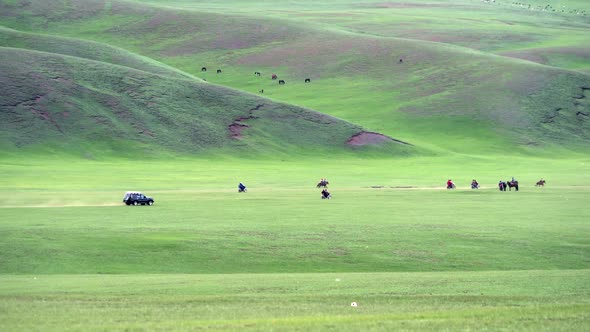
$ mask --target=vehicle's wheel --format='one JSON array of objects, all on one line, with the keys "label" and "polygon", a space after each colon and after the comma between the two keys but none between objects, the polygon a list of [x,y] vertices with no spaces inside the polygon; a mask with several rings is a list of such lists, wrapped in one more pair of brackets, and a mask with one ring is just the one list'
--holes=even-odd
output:
[{"label": "vehicle's wheel", "polygon": [[150,206],[152,206],[154,202],[153,201],[149,201],[148,204]]},{"label": "vehicle's wheel", "polygon": [[137,203],[139,202],[135,201],[134,200],[133,205],[137,206],[139,204]]}]

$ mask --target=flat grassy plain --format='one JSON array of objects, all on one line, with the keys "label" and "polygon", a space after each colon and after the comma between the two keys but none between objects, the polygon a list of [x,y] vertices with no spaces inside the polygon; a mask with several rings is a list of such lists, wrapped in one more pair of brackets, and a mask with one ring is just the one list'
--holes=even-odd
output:
[{"label": "flat grassy plain", "polygon": [[[204,159],[181,158],[135,162],[119,159],[95,161],[63,158],[47,159],[5,158],[0,169],[0,253],[0,303],[5,330],[346,330],[429,330],[454,329],[587,330],[590,294],[589,212],[586,206],[590,189],[589,160],[536,159],[528,157],[498,158],[456,155],[448,158],[364,159],[349,158],[268,160],[220,158]],[[126,190],[140,190],[156,199],[154,207],[127,207],[120,202]],[[500,192],[494,187],[498,180],[512,176],[520,180],[520,192]],[[334,199],[321,200],[314,182],[327,176]],[[447,177],[456,180],[459,189],[450,191],[443,188]],[[476,177],[483,186],[478,190],[467,189],[471,179]],[[237,194],[238,181],[248,184],[249,193]],[[533,185],[541,176],[549,182],[543,189]]]}]

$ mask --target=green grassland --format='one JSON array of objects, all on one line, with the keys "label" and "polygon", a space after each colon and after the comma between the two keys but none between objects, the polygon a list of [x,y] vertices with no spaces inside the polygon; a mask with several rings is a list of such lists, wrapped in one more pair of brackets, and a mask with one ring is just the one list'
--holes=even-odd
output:
[{"label": "green grassland", "polygon": [[[589,76],[582,71],[575,71],[487,53],[472,45],[468,47],[371,34],[343,28],[337,23],[313,24],[296,14],[298,9],[286,7],[288,18],[266,12],[263,5],[259,16],[253,17],[259,6],[239,6],[231,2],[226,4],[227,10],[200,9],[197,2],[192,4],[190,10],[152,4],[148,6],[130,2],[98,1],[86,5],[83,1],[51,2],[29,1],[25,12],[18,6],[5,4],[1,21],[10,28],[107,43],[151,58],[211,82],[254,94],[264,89],[264,97],[305,107],[337,117],[371,131],[375,131],[406,142],[434,153],[454,152],[501,153],[505,151],[551,155],[566,150],[587,151],[590,129],[588,95]],[[510,12],[547,25],[551,35],[573,39],[582,49],[586,43],[587,18],[545,13],[551,17],[525,15],[516,10]],[[446,17],[446,10],[465,16],[469,13],[433,5],[422,9]],[[561,24],[579,20],[580,38]],[[366,13],[375,19],[390,17],[386,10]],[[288,83],[283,87],[268,78],[273,72]],[[487,31],[498,34],[483,18],[477,22]],[[524,24],[523,34],[533,33],[540,29]],[[571,58],[577,66],[588,63],[583,59]],[[489,17],[502,13],[503,9],[481,16]],[[510,45],[504,45],[498,49],[514,51]],[[391,25],[387,20],[379,23],[383,28]],[[481,4],[470,3],[480,9],[489,8]],[[312,78],[312,84],[302,83],[305,78]],[[338,19],[347,20],[346,15],[334,15]],[[215,74],[217,68],[223,68],[223,75]],[[253,76],[254,71],[263,72],[261,77]],[[314,11],[299,9],[303,14]],[[403,64],[397,63],[400,58],[406,59]],[[201,72],[203,65],[211,70]],[[522,47],[525,43],[514,37]]]},{"label": "green grassland", "polygon": [[[94,331],[117,330],[144,331],[156,330],[165,331],[272,331],[320,331],[461,330],[578,331],[588,329],[588,270],[573,271],[554,271],[419,273],[249,274],[219,275],[95,275],[3,276],[0,291],[4,295],[0,304],[4,327],[16,330],[71,331],[79,330]],[[350,307],[352,301],[359,303],[357,307]]]},{"label": "green grassland", "polygon": [[[215,160],[174,159],[137,162],[115,159],[96,161],[63,158],[5,159],[2,168],[0,199],[1,301],[4,327],[10,330],[155,330],[332,330],[387,329],[426,330],[454,329],[583,330],[588,327],[589,291],[588,211],[586,205],[590,184],[589,159],[571,160],[513,158],[509,161],[483,157],[458,155],[451,158],[412,157],[395,160],[340,158],[336,161],[298,158],[271,161],[226,158]],[[128,207],[119,202],[124,191],[138,188],[157,200],[153,207]],[[328,175],[318,164],[328,164],[333,200],[321,200],[314,180]],[[497,178],[520,174],[521,190],[503,193],[495,189]],[[532,186],[541,174],[551,180],[546,188]],[[454,178],[459,187],[454,191],[443,189],[446,178]],[[249,193],[239,195],[235,187],[240,180],[249,186]],[[483,185],[479,190],[467,189],[473,176]],[[349,307],[354,300],[360,307]]]},{"label": "green grassland", "polygon": [[[482,1],[478,0],[326,1],[0,0],[0,319],[2,331],[322,331],[461,330],[582,331],[590,329],[590,212],[587,207],[590,190],[590,4],[581,0]],[[128,190],[139,190],[155,198],[155,206],[124,206],[122,196]],[[395,139],[359,147],[346,143],[361,132],[376,132]],[[513,176],[520,181],[521,191],[498,192],[496,184]],[[315,182],[327,176],[333,200],[321,200]],[[447,178],[456,181],[456,190],[443,189]],[[247,184],[249,193],[237,194],[238,182]],[[483,186],[478,190],[468,189],[474,177]],[[269,78],[273,72],[286,81],[284,86]],[[548,180],[545,187],[533,186],[541,178]]]}]

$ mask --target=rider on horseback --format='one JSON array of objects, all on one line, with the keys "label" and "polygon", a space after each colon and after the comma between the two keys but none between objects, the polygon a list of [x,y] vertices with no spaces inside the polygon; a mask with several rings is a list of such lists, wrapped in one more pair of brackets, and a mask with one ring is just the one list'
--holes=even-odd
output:
[{"label": "rider on horseback", "polygon": [[450,178],[447,182],[447,189],[454,189],[455,187],[455,185],[451,179]]}]

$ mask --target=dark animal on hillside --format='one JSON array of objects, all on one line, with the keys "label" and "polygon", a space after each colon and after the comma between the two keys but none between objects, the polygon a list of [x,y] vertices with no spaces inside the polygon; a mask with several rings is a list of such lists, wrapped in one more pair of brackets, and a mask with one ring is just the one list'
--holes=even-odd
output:
[{"label": "dark animal on hillside", "polygon": [[498,183],[498,187],[500,191],[506,191],[507,185],[507,183],[503,181],[501,181]]},{"label": "dark animal on hillside", "polygon": [[261,73],[259,72],[255,72],[253,73],[257,76],[261,76]]},{"label": "dark animal on hillside", "polygon": [[260,92],[258,93],[264,93],[264,90],[262,89],[258,91]]},{"label": "dark animal on hillside", "polygon": [[279,80],[279,84],[282,85],[286,84],[285,83],[285,81],[283,80]]},{"label": "dark animal on hillside", "polygon": [[541,187],[545,185],[546,181],[543,179],[539,180],[538,182],[536,182],[535,186],[537,186]]},{"label": "dark animal on hillside", "polygon": [[327,188],[329,183],[327,180],[323,180],[321,181],[317,184],[316,188]]},{"label": "dark animal on hillside", "polygon": [[400,58],[399,61],[399,63],[403,63],[403,59]]},{"label": "dark animal on hillside", "polygon": [[277,75],[276,74],[272,74],[271,78],[272,80],[276,80],[277,79]]},{"label": "dark animal on hillside", "polygon": [[518,181],[514,180],[516,181],[509,181],[508,180],[507,185],[510,192],[513,187],[514,187],[516,191],[519,191]]},{"label": "dark animal on hillside", "polygon": [[305,83],[310,83],[311,82],[310,78],[306,78],[305,81]]},{"label": "dark animal on hillside", "polygon": [[331,199],[331,194],[325,189],[323,189],[321,193],[321,199]]},{"label": "dark animal on hillside", "polygon": [[218,74],[223,72],[222,71],[221,69],[217,69],[217,72]]},{"label": "dark animal on hillside", "polygon": [[207,70],[207,68],[206,67],[202,67],[201,70],[202,72],[206,72]]}]

